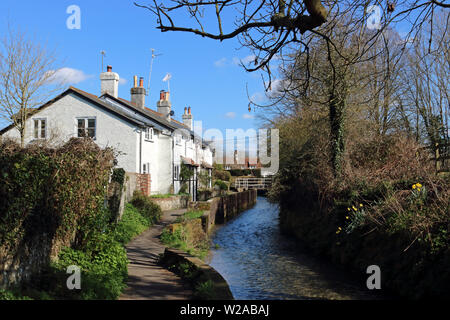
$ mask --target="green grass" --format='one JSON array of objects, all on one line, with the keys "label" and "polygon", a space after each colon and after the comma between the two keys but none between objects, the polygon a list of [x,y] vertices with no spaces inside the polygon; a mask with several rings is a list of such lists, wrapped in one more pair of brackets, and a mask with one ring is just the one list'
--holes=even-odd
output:
[{"label": "green grass", "polygon": [[189,193],[181,193],[181,192],[177,194],[159,194],[151,195],[150,198],[168,198],[176,196],[189,196]]},{"label": "green grass", "polygon": [[196,244],[195,246],[191,244],[190,238],[192,237],[187,231],[187,229],[182,225],[173,233],[168,229],[164,229],[161,235],[160,239],[162,243],[169,247],[178,249],[184,251],[193,256],[203,259],[208,255],[210,245],[208,240],[201,241],[201,242]]},{"label": "green grass", "polygon": [[169,198],[174,196],[178,196],[175,194],[154,194],[156,195],[151,195],[150,198]]},{"label": "green grass", "polygon": [[180,222],[188,221],[189,220],[201,218],[203,216],[204,212],[203,210],[192,210],[184,213],[183,216],[177,218],[176,221],[177,223]]}]

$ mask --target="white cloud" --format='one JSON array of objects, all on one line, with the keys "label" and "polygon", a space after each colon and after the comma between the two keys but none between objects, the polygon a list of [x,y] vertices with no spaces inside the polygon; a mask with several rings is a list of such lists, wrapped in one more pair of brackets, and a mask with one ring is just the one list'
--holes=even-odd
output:
[{"label": "white cloud", "polygon": [[127,80],[124,78],[120,78],[119,81],[119,85],[123,85],[127,84]]},{"label": "white cloud", "polygon": [[83,71],[71,68],[65,67],[64,68],[58,69],[52,76],[49,80],[50,83],[74,84],[76,84],[86,80],[87,79],[92,77],[92,75],[86,75]]},{"label": "white cloud", "polygon": [[254,55],[249,55],[241,59],[236,57],[233,57],[233,64],[238,65],[242,64],[241,63],[241,62],[245,65],[247,65],[254,62],[256,56]]},{"label": "white cloud", "polygon": [[224,58],[222,58],[214,62],[214,65],[217,67],[223,67],[227,64],[227,60],[224,56]]},{"label": "white cloud", "polygon": [[256,56],[254,55],[249,55],[243,58],[233,57],[232,59],[228,59],[224,57],[214,62],[215,67],[221,67],[230,66],[234,65],[239,66],[241,65],[241,61],[244,65],[248,65],[253,63]]},{"label": "white cloud", "polygon": [[232,119],[236,117],[236,113],[234,112],[229,112],[225,114],[225,117]]},{"label": "white cloud", "polygon": [[250,114],[243,114],[242,118],[243,117],[245,119],[253,119],[254,117],[254,115]]},{"label": "white cloud", "polygon": [[264,102],[266,100],[266,96],[265,94],[260,92],[255,92],[250,98],[251,102],[258,103]]}]

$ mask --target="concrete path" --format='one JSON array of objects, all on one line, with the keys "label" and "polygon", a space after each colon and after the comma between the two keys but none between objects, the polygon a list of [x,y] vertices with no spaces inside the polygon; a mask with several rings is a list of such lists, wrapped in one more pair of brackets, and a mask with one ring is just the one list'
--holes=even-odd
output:
[{"label": "concrete path", "polygon": [[192,290],[187,287],[180,277],[157,264],[158,255],[164,252],[164,246],[159,242],[159,237],[164,227],[172,222],[187,210],[183,209],[181,210],[167,211],[163,212],[161,221],[130,242],[126,247],[128,259],[129,259],[128,270],[129,277],[127,283],[128,286],[119,298],[119,300],[186,300],[192,298]]}]

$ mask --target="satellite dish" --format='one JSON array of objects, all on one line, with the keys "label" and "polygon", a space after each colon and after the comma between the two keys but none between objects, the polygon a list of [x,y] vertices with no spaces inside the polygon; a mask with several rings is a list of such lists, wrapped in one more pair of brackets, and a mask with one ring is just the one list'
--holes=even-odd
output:
[{"label": "satellite dish", "polygon": [[174,116],[174,114],[175,114],[173,110],[170,111],[170,116]]}]

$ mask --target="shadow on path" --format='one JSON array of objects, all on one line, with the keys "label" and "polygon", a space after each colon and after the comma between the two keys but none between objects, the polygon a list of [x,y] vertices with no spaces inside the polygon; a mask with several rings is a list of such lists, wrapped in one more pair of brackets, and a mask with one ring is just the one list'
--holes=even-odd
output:
[{"label": "shadow on path", "polygon": [[127,287],[119,298],[119,300],[186,300],[191,299],[193,293],[191,289],[184,283],[180,277],[157,264],[159,255],[163,253],[165,248],[160,242],[159,237],[165,226],[175,221],[175,219],[187,210],[184,209],[163,212],[160,222],[156,224],[133,240],[126,246],[127,254],[129,260],[128,269],[128,275]]}]

